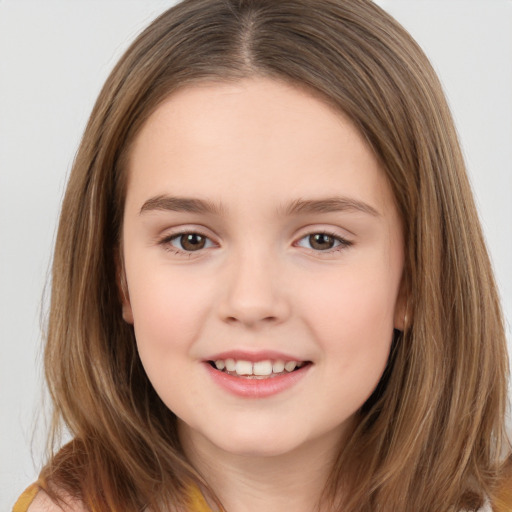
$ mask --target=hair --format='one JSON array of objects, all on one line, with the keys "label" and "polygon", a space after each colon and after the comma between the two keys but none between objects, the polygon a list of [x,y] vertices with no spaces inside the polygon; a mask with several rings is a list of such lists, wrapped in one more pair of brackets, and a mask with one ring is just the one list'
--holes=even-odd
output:
[{"label": "hair", "polygon": [[51,301],[45,353],[45,373],[54,407],[51,440],[58,440],[59,428],[64,424],[74,439],[52,456],[40,475],[44,487],[57,500],[61,491],[78,498],[94,511],[160,509],[165,505],[174,511],[184,506],[191,481],[216,500],[205,479],[186,461],[176,431],[176,418],[155,393],[139,360],[133,328],[122,320],[119,284],[120,239],[130,145],[146,120],[164,99],[180,88],[203,81],[231,81],[264,76],[304,88],[350,118],[378,158],[392,188],[404,227],[405,255],[404,277],[408,298],[407,325],[402,333],[396,333],[386,371],[373,395],[358,412],[357,427],[337,457],[322,497],[329,510],[415,512],[475,510],[495,494],[510,447],[504,429],[508,371],[505,336],[496,287],[452,118],[436,74],[416,42],[392,17],[368,0],[186,0],[161,15],[135,40],[108,77],[93,110],[71,172],[63,203],[54,256]]}]

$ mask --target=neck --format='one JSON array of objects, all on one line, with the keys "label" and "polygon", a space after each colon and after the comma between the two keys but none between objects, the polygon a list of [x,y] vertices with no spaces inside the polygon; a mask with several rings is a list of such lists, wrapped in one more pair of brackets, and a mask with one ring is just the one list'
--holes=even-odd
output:
[{"label": "neck", "polygon": [[225,511],[248,512],[281,512],[286,509],[296,512],[314,512],[322,510],[320,500],[340,445],[340,432],[328,433],[322,438],[284,454],[268,456],[239,454],[230,453],[216,447],[198,433],[187,433],[181,436],[183,447],[188,458],[204,477],[220,500]]}]

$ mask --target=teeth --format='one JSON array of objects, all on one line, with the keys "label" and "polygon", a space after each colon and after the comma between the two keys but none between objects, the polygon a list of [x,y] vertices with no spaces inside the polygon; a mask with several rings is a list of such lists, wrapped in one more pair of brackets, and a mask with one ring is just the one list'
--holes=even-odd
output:
[{"label": "teeth", "polygon": [[235,370],[238,375],[252,375],[253,373],[253,365],[251,362],[247,361],[246,361],[241,360],[237,361],[235,366]]},{"label": "teeth", "polygon": [[297,362],[295,361],[289,361],[285,363],[284,367],[287,372],[292,372],[297,366]]},{"label": "teeth", "polygon": [[270,375],[273,371],[273,366],[271,361],[267,360],[263,361],[255,362],[254,365],[253,374],[256,375],[263,376]]},{"label": "teeth", "polygon": [[225,360],[218,360],[214,361],[214,365],[218,370],[223,371],[241,376],[254,376],[261,377],[281,374],[285,371],[289,373],[293,371],[297,368],[301,368],[305,364],[304,362],[276,360],[277,361],[266,360],[258,361],[253,363],[245,360],[236,360],[229,358]]},{"label": "teeth", "polygon": [[284,371],[285,365],[284,361],[280,360],[278,360],[273,363],[272,368],[273,373],[281,373]]}]

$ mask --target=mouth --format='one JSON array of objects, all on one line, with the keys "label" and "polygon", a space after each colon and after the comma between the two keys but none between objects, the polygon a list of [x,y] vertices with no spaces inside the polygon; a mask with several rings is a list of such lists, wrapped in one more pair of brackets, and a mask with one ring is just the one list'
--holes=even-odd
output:
[{"label": "mouth", "polygon": [[257,361],[251,361],[240,359],[227,358],[207,361],[211,367],[218,371],[231,376],[247,379],[254,379],[259,380],[273,378],[283,376],[297,371],[304,367],[312,364],[311,361],[284,360],[280,359],[272,360],[269,359]]}]

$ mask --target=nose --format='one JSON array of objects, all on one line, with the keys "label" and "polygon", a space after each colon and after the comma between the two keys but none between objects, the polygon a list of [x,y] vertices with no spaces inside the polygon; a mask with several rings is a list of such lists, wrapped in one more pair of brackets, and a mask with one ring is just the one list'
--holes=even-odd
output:
[{"label": "nose", "polygon": [[289,316],[291,309],[289,300],[283,282],[283,273],[277,258],[269,253],[265,254],[248,251],[245,254],[234,256],[227,265],[226,279],[223,297],[219,307],[219,313],[223,321],[232,324],[237,324],[254,329],[262,327],[266,325],[283,323]]}]

